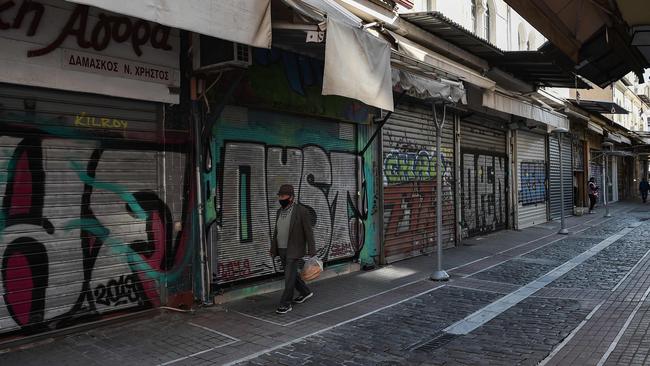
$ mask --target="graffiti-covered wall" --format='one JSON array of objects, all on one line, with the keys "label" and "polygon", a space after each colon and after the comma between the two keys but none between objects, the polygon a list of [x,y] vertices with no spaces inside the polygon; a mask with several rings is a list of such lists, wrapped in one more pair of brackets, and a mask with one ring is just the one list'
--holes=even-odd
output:
[{"label": "graffiti-covered wall", "polygon": [[372,163],[373,148],[360,157],[358,152],[365,144],[371,132],[368,125],[375,111],[361,103],[342,97],[321,95],[323,68],[323,61],[277,49],[267,50],[255,49],[253,63],[239,79],[224,74],[223,87],[214,89],[207,97],[215,106],[228,104],[205,137],[210,145],[210,167],[205,171],[206,199],[206,221],[211,233],[211,267],[214,283],[226,283],[274,274],[280,270],[279,263],[273,262],[268,253],[278,204],[276,194],[280,184],[293,184],[300,202],[310,209],[319,256],[327,262],[350,259],[371,265],[377,261],[378,255],[375,240],[376,223],[373,219],[378,210],[377,181],[372,178],[378,174],[378,166]]},{"label": "graffiti-covered wall", "polygon": [[214,173],[208,175],[208,185],[212,187],[210,200],[216,201],[215,206],[212,267],[215,281],[221,283],[272,274],[280,269],[269,256],[270,243],[279,205],[276,194],[281,184],[293,184],[298,201],[310,210],[318,255],[326,261],[348,258],[358,258],[365,244],[365,222],[368,216],[367,191],[362,158],[357,155],[357,126],[346,123],[304,118],[281,114],[241,109],[239,118],[233,118],[232,109],[227,109],[215,126],[213,151]]},{"label": "graffiti-covered wall", "polygon": [[[387,262],[422,254],[432,249],[436,239],[435,215],[436,209],[436,134],[432,113],[427,109],[417,106],[403,107],[397,108],[383,129],[384,239],[384,254]],[[447,114],[447,120],[442,131],[443,183],[443,242],[445,246],[453,246],[455,241],[454,178],[454,125],[452,117]]]},{"label": "graffiti-covered wall", "polygon": [[480,235],[506,228],[508,222],[507,203],[507,193],[508,163],[506,147],[506,133],[502,122],[482,115],[472,115],[463,119],[460,126],[461,164],[461,222],[462,238]]},{"label": "graffiti-covered wall", "polygon": [[486,233],[505,228],[507,220],[506,203],[506,157],[488,154],[464,152],[462,156],[462,185],[463,193],[462,209],[463,217],[462,226],[467,232],[467,237]]},{"label": "graffiti-covered wall", "polygon": [[[192,251],[188,243],[192,217],[187,197],[181,196],[188,184],[186,172],[187,155],[180,149],[169,151],[157,141],[163,123],[156,118],[156,105],[115,100],[90,99],[80,95],[62,95],[0,85],[0,191],[2,206],[0,213],[0,294],[0,334],[20,330],[35,332],[58,328],[97,318],[104,313],[130,308],[139,309],[160,305],[168,300],[163,290],[168,283],[172,293],[190,290]],[[83,103],[93,100],[96,104],[74,104]],[[70,104],[57,103],[53,100],[66,101]]]}]

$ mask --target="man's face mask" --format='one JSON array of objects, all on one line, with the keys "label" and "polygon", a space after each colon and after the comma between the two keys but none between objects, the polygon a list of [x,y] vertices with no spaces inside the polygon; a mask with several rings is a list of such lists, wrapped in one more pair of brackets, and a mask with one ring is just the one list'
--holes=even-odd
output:
[{"label": "man's face mask", "polygon": [[279,201],[280,205],[284,208],[286,208],[290,203],[290,199],[282,199],[280,200]]}]

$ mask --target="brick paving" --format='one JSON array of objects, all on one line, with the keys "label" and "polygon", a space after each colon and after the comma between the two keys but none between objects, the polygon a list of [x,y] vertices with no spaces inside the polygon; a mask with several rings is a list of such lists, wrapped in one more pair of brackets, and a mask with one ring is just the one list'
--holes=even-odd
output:
[{"label": "brick paving", "polygon": [[[299,305],[286,317],[273,314],[278,293],[261,295],[210,308],[201,309],[193,314],[165,313],[152,318],[134,320],[93,328],[66,336],[46,337],[35,343],[0,350],[0,365],[211,365],[241,362],[250,365],[317,365],[486,364],[495,365],[536,364],[543,360],[548,364],[612,364],[646,364],[650,343],[646,336],[650,322],[650,303],[646,303],[650,265],[649,245],[646,240],[650,235],[650,214],[636,204],[617,204],[612,206],[613,220],[594,215],[568,218],[571,236],[554,235],[559,225],[550,223],[520,231],[505,231],[465,241],[465,245],[445,251],[445,261],[452,277],[448,283],[436,283],[426,280],[436,258],[422,257],[397,263],[374,271],[356,273],[311,284],[317,294],[312,301]],[[500,313],[468,334],[453,337],[443,332],[445,328],[556,268],[633,223],[639,222],[640,226],[532,296]]]}]

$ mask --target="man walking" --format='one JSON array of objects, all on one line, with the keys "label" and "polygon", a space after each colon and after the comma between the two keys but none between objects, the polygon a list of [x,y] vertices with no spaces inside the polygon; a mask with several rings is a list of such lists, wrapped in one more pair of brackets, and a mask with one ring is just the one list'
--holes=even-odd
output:
[{"label": "man walking", "polygon": [[[273,258],[279,256],[284,267],[285,287],[276,313],[285,314],[292,310],[292,303],[302,303],[314,295],[298,274],[298,266],[301,258],[305,256],[306,246],[310,257],[316,255],[315,242],[309,212],[306,207],[295,201],[294,187],[287,184],[281,186],[277,194],[281,207],[277,212],[275,229],[272,240],[270,253]],[[297,289],[300,295],[293,300],[294,289]]]},{"label": "man walking", "polygon": [[594,213],[594,207],[596,203],[598,196],[599,187],[597,185],[594,177],[590,177],[588,184],[588,193],[590,202],[589,213],[590,214]]},{"label": "man walking", "polygon": [[643,203],[646,203],[648,195],[648,191],[650,190],[650,185],[645,177],[644,177],[640,183],[639,185],[639,189],[642,199]]}]

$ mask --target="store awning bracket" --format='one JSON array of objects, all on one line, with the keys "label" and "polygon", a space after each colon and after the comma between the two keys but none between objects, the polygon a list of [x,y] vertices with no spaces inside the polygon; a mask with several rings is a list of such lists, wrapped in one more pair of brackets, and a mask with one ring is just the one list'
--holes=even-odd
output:
[{"label": "store awning bracket", "polygon": [[[362,150],[359,152],[359,156],[363,156],[374,140],[381,131],[383,127],[387,122],[390,117],[393,113],[393,111],[389,111],[383,118],[374,120],[379,121],[379,125]],[[406,90],[403,90],[395,100],[394,104],[396,108],[406,93]]]}]

